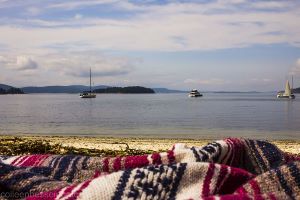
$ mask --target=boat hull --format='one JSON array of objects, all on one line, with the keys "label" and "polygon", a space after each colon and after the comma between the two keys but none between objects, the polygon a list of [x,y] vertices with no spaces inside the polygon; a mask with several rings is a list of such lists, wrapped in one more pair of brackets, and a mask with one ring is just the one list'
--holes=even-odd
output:
[{"label": "boat hull", "polygon": [[80,95],[80,98],[96,98],[96,94],[89,94],[87,95]]},{"label": "boat hull", "polygon": [[196,94],[198,95],[193,94],[189,94],[189,97],[202,97],[204,95],[200,94]]},{"label": "boat hull", "polygon": [[295,95],[291,94],[293,95],[279,95],[281,94],[277,95],[277,98],[282,99],[295,99]]}]

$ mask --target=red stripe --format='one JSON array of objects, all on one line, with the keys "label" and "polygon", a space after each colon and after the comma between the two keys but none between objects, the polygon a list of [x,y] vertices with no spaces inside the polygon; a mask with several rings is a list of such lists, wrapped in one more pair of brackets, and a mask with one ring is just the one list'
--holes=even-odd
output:
[{"label": "red stripe", "polygon": [[261,195],[254,195],[254,200],[265,200],[265,198]]},{"label": "red stripe", "polygon": [[169,164],[173,163],[175,160],[174,151],[171,150],[167,152],[167,156],[168,158]]},{"label": "red stripe", "polygon": [[20,166],[33,166],[34,161],[36,161],[37,157],[36,155],[30,155],[32,156],[28,156],[30,157],[24,161]]},{"label": "red stripe", "polygon": [[113,162],[113,167],[114,171],[119,171],[121,168],[121,159],[123,158],[119,157],[116,157]]},{"label": "red stripe", "polygon": [[68,187],[67,187],[65,191],[64,189],[64,192],[62,196],[63,197],[64,197],[71,193],[74,188],[76,187],[76,185],[72,185]]},{"label": "red stripe", "polygon": [[218,193],[220,190],[223,184],[222,183],[224,182],[224,178],[225,178],[228,172],[227,166],[223,165],[220,165],[220,171],[216,185],[216,187],[214,193]]},{"label": "red stripe", "polygon": [[257,180],[251,179],[253,180],[249,181],[249,183],[251,186],[254,193],[254,195],[256,195],[261,194],[260,189],[256,181]]},{"label": "red stripe", "polygon": [[20,164],[30,156],[24,156],[24,157],[19,160],[19,161],[15,163],[15,166],[18,166]]},{"label": "red stripe", "polygon": [[103,164],[103,171],[105,172],[109,172],[109,159],[111,158],[108,157],[104,159]]},{"label": "red stripe", "polygon": [[215,165],[213,163],[209,163],[208,171],[207,172],[204,182],[202,192],[202,197],[204,197],[209,196],[211,192],[210,189],[210,184],[214,173]]},{"label": "red stripe", "polygon": [[236,190],[236,193],[243,194],[247,194],[247,193],[246,189],[242,186],[240,187]]},{"label": "red stripe", "polygon": [[231,154],[233,150],[230,142],[229,139],[226,139],[225,141],[228,147],[227,153],[226,154],[222,160],[221,160],[220,164],[228,164],[224,162],[227,161],[229,159],[230,155]]},{"label": "red stripe", "polygon": [[11,164],[12,165],[14,165],[18,160],[22,158],[22,156],[18,156]]},{"label": "red stripe", "polygon": [[153,165],[157,164],[158,165],[162,163],[160,154],[158,153],[154,153],[151,155],[152,161],[153,159],[152,164],[155,164]]},{"label": "red stripe", "polygon": [[127,156],[125,159],[124,166],[125,164],[125,169],[130,169],[139,167],[143,167],[149,165],[149,162],[147,157],[149,156],[147,155],[144,155],[140,156]]},{"label": "red stripe", "polygon": [[272,200],[276,200],[276,198],[274,194],[270,193],[269,196],[270,199]]},{"label": "red stripe", "polygon": [[42,166],[42,165],[47,158],[51,156],[49,155],[44,155],[42,159],[40,159],[38,163],[37,162],[36,166]]}]

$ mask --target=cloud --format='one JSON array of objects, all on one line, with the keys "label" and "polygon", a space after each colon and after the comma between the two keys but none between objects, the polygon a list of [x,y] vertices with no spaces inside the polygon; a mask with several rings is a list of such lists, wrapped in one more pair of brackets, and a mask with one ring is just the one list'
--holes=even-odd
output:
[{"label": "cloud", "polygon": [[82,19],[83,15],[79,14],[77,14],[74,16],[75,17],[73,18],[77,20]]},{"label": "cloud", "polygon": [[7,58],[3,56],[0,55],[0,64],[7,64],[9,62]]},{"label": "cloud", "polygon": [[27,56],[17,56],[16,61],[15,69],[20,70],[33,70],[38,68],[38,64],[31,58]]},{"label": "cloud", "polygon": [[51,4],[47,7],[52,8],[59,9],[70,10],[75,9],[80,7],[80,8],[88,6],[93,6],[97,5],[108,4],[118,2],[118,0],[94,0],[76,1],[77,0],[70,2],[63,2]]},{"label": "cloud", "polygon": [[41,14],[41,9],[40,9],[36,7],[29,7],[26,9],[26,13],[31,16],[35,16]]},{"label": "cloud", "polygon": [[221,85],[228,84],[229,82],[229,81],[217,78],[205,79],[207,80],[199,79],[189,79],[191,78],[184,80],[185,85],[186,84],[193,85]]},{"label": "cloud", "polygon": [[97,52],[89,51],[82,52],[72,52],[60,54],[57,53],[49,55],[45,55],[44,57],[47,57],[47,60],[43,62],[43,66],[46,66],[48,70],[53,71],[59,71],[63,75],[75,77],[89,77],[89,69],[91,68],[94,77],[110,77],[123,75],[127,75],[135,70],[136,64],[140,61],[137,59],[132,59],[125,57],[121,57],[105,55],[101,53]]},{"label": "cloud", "polygon": [[300,76],[300,58],[298,58],[295,63],[293,67],[291,69],[289,73],[290,75],[299,76]]},{"label": "cloud", "polygon": [[[227,1],[210,1],[206,3],[198,3],[194,1],[187,3],[182,3],[178,0],[163,4],[153,3],[138,4],[131,1],[116,1],[112,0],[100,1],[88,1],[77,1],[47,4],[47,9],[57,9],[56,13],[60,13],[59,17],[54,16],[48,19],[34,18],[27,19],[19,18],[4,19],[0,21],[1,42],[13,48],[35,48],[50,45],[54,43],[65,43],[82,42],[92,44],[92,47],[103,50],[122,50],[165,51],[209,50],[246,47],[257,44],[269,44],[286,43],[300,47],[300,14],[300,5],[294,1],[272,1],[265,3],[254,1],[231,0]],[[110,9],[110,14],[106,16],[89,15],[84,13],[84,17],[77,13],[78,9],[88,6],[101,6],[104,4]],[[276,8],[278,12],[272,12],[263,8]],[[64,9],[74,9],[72,12]],[[279,34],[265,34],[267,33],[281,33]]]}]

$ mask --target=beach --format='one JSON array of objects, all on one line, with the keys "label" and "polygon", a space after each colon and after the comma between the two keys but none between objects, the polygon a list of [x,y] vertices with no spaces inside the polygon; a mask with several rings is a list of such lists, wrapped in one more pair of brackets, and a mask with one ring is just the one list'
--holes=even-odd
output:
[{"label": "beach", "polygon": [[[179,143],[185,144],[189,147],[195,146],[200,147],[205,145],[210,142],[215,141],[210,139],[184,139],[168,138],[164,139],[152,138],[137,138],[101,137],[90,137],[68,136],[0,136],[0,142],[1,146],[0,151],[2,155],[6,154],[13,155],[21,154],[40,153],[63,154],[81,154],[95,156],[105,156],[128,155],[146,154],[156,152],[163,152],[171,149],[174,144]],[[269,141],[285,152],[296,154],[300,154],[300,140],[270,140]]]}]

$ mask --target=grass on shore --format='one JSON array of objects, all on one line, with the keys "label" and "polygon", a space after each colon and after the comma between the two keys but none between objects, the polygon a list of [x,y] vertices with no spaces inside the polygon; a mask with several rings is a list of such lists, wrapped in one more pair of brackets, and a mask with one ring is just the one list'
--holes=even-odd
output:
[{"label": "grass on shore", "polygon": [[[47,136],[4,136],[0,136],[0,155],[5,155],[9,156],[16,155],[39,154],[58,154],[63,155],[67,154],[93,156],[118,156],[137,155],[150,154],[156,152],[165,152],[176,143],[183,143],[190,147],[193,146],[203,146],[212,140],[188,139],[156,139],[134,138],[117,138],[95,137]],[[285,152],[295,154],[300,156],[300,141],[296,140],[272,140],[271,142]]]},{"label": "grass on shore", "polygon": [[130,148],[128,144],[124,143],[118,143],[116,144],[126,145],[126,148],[124,150],[121,146],[119,150],[103,149],[79,148],[68,146],[63,146],[62,144],[56,143],[53,144],[46,140],[33,140],[20,137],[9,137],[5,138],[0,138],[0,155],[4,155],[11,156],[15,155],[38,154],[58,154],[62,155],[67,154],[81,155],[92,156],[118,156],[116,155],[122,156],[133,155],[150,154],[155,151],[149,150],[143,150]]}]

